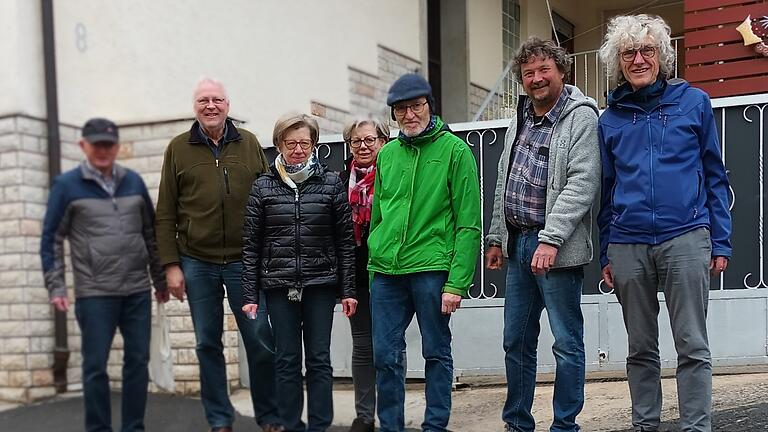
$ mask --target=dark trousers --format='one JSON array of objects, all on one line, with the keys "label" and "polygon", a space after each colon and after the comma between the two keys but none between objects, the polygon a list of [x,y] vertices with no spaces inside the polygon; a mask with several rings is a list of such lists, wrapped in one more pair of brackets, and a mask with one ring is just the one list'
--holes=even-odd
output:
[{"label": "dark trousers", "polygon": [[151,293],[147,291],[127,296],[108,296],[77,298],[75,305],[75,313],[81,332],[82,375],[85,410],[85,431],[90,432],[112,431],[109,379],[107,372],[107,364],[110,350],[116,329],[119,328],[124,342],[124,350],[122,376],[122,432],[144,431],[144,416],[147,396],[148,376],[149,345],[151,329]]},{"label": "dark trousers", "polygon": [[350,322],[353,346],[352,357],[352,373],[355,396],[355,407],[357,417],[370,421],[374,421],[376,401],[376,371],[373,360],[373,353],[372,330],[370,304],[370,295],[368,286],[357,286],[357,297],[358,303],[356,313],[350,318]]},{"label": "dark trousers", "polygon": [[[333,398],[332,394],[333,376],[330,354],[330,347],[333,312],[336,302],[336,291],[332,288],[308,288],[303,291],[302,300],[298,302],[287,299],[287,289],[283,289],[265,292],[270,307],[269,316],[274,331],[276,354],[276,380],[279,391],[276,396],[280,419],[287,432],[322,432],[330,427],[333,417]],[[308,419],[308,425],[301,420],[304,400],[302,380],[302,341],[305,355]]]},{"label": "dark trousers", "polygon": [[231,426],[234,421],[234,409],[229,399],[227,374],[222,342],[224,313],[223,304],[225,286],[228,301],[243,340],[249,369],[251,396],[256,420],[259,424],[279,423],[275,400],[274,342],[267,314],[268,302],[261,299],[256,320],[250,320],[241,310],[243,303],[241,279],[242,262],[238,261],[222,265],[205,262],[183,255],[181,260],[196,339],[196,352],[200,367],[201,397],[208,423],[211,427]]}]

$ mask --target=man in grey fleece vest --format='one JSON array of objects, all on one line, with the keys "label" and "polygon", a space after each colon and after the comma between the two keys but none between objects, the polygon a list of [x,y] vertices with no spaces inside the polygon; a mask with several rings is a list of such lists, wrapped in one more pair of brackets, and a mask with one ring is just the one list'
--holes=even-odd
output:
[{"label": "man in grey fleece vest", "polygon": [[504,344],[507,381],[507,396],[502,416],[508,431],[534,431],[535,423],[531,410],[534,394],[537,362],[536,355],[542,309],[546,308],[555,343],[556,372],[553,402],[554,418],[550,430],[579,431],[576,417],[582,409],[584,400],[585,358],[583,338],[583,319],[580,304],[583,281],[583,267],[592,260],[591,227],[591,209],[600,181],[600,159],[597,134],[597,106],[593,100],[584,96],[578,88],[564,84],[571,62],[564,50],[550,41],[530,38],[521,45],[514,64],[514,72],[528,96],[520,96],[516,118],[512,120],[505,137],[505,146],[499,165],[492,220],[487,239],[486,267],[499,270],[508,256],[504,314]]}]

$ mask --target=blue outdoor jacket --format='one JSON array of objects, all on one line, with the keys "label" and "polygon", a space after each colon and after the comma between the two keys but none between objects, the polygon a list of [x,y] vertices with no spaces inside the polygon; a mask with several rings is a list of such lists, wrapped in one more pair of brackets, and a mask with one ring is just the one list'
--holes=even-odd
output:
[{"label": "blue outdoor jacket", "polygon": [[608,107],[598,120],[598,132],[602,163],[601,209],[598,218],[601,251],[600,260],[601,268],[608,264],[607,249],[609,243],[659,244],[699,227],[707,227],[710,231],[713,256],[731,257],[732,249],[730,241],[731,221],[728,198],[729,183],[722,160],[717,131],[709,98],[704,91],[691,87],[685,80],[675,79],[669,81],[657,105],[647,112],[630,101],[631,87],[626,83],[610,94]]}]

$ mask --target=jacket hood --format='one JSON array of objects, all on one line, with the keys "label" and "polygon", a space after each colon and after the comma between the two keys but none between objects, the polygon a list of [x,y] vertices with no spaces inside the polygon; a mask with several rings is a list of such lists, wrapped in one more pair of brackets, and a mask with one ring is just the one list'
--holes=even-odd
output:
[{"label": "jacket hood", "polygon": [[[686,81],[679,78],[674,78],[666,81],[666,86],[660,100],[660,104],[673,103],[679,99],[684,91],[688,89],[691,85]],[[614,106],[620,103],[626,103],[632,105],[636,105],[627,98],[634,93],[634,91],[629,83],[627,81],[609,93],[607,102],[609,106]]]},{"label": "jacket hood", "polygon": [[600,113],[596,101],[592,98],[584,95],[578,87],[566,84],[565,88],[569,95],[568,102],[566,103],[560,116],[563,117],[569,114],[578,107],[587,106],[593,109],[595,113]]}]

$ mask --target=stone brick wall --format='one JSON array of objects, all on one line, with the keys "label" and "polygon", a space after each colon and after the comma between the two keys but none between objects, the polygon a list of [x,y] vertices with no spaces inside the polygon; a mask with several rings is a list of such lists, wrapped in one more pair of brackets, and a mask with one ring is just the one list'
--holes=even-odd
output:
[{"label": "stone brick wall", "polygon": [[386,104],[386,97],[388,89],[397,78],[406,73],[420,71],[421,63],[416,60],[379,45],[378,50],[378,74],[374,75],[351,67],[348,68],[349,84],[350,112],[315,101],[311,102],[311,114],[315,116],[321,129],[321,134],[341,133],[345,124],[353,118],[360,116],[373,116],[389,122],[391,127],[396,127],[396,123],[390,118],[390,111]]},{"label": "stone brick wall", "polygon": [[[54,338],[53,317],[42,275],[39,249],[42,221],[47,198],[48,170],[45,123],[41,120],[20,115],[0,117],[0,249],[0,399],[16,401],[28,401],[55,395],[52,372]],[[68,158],[76,147],[77,129],[64,125],[60,132],[62,141],[63,165],[70,166],[75,162]]]}]

